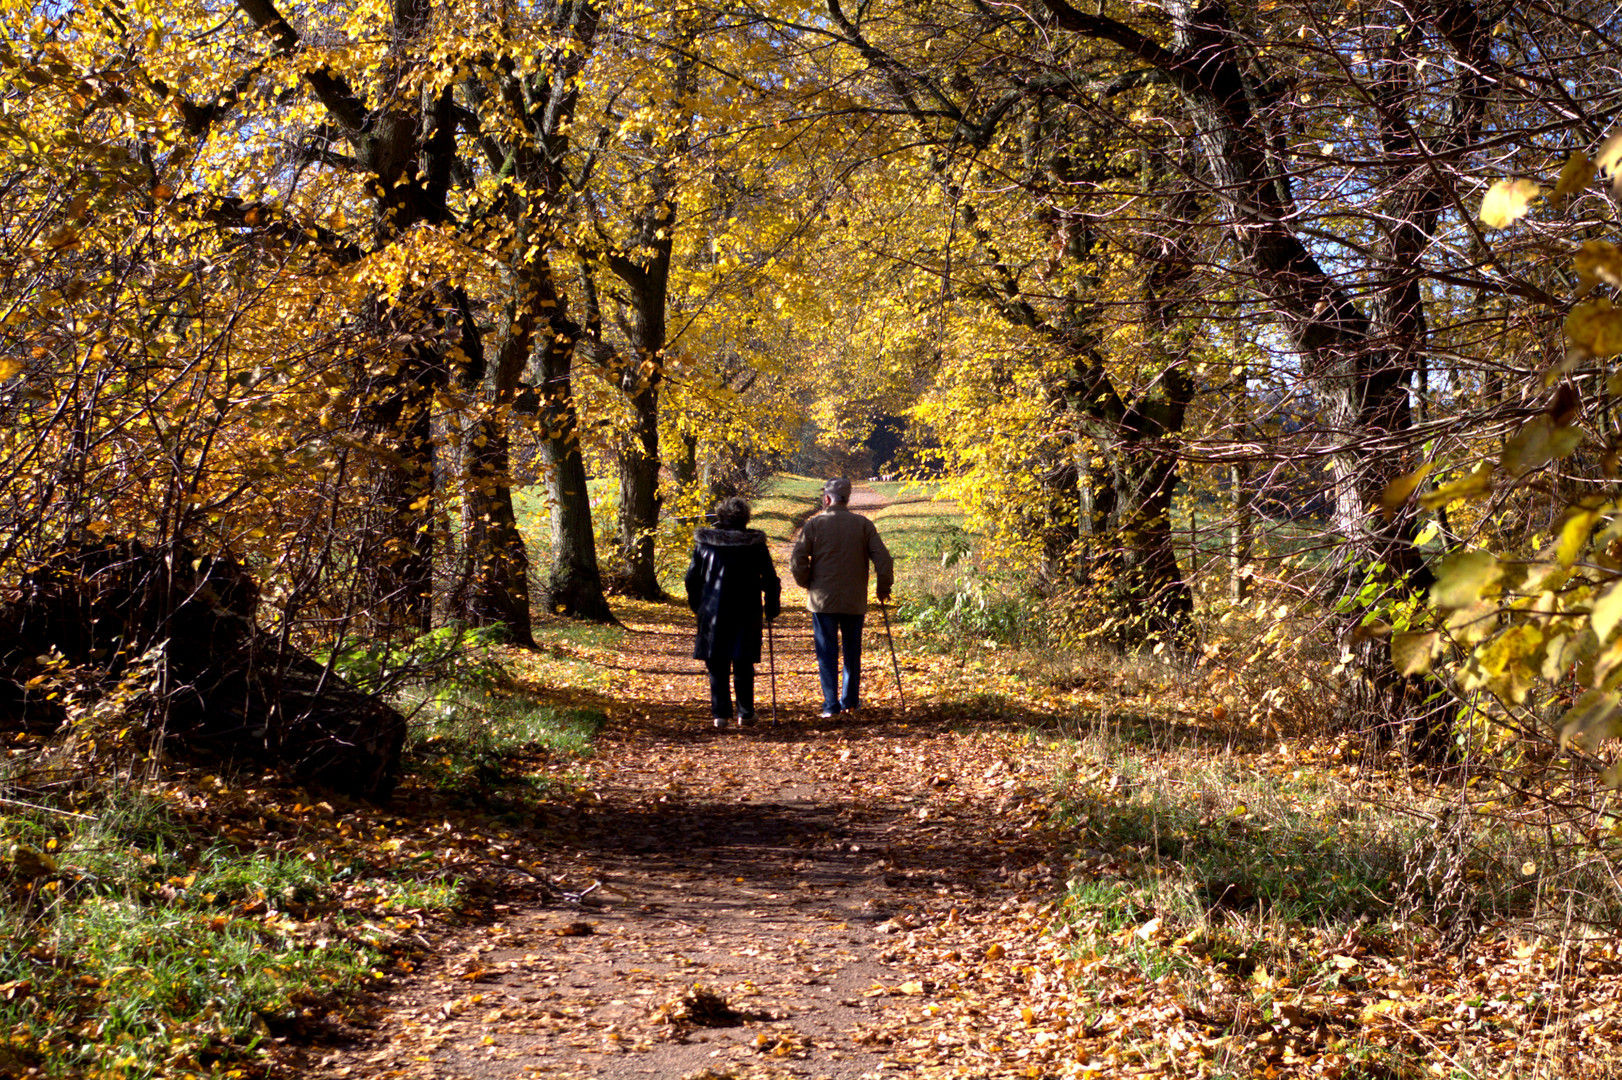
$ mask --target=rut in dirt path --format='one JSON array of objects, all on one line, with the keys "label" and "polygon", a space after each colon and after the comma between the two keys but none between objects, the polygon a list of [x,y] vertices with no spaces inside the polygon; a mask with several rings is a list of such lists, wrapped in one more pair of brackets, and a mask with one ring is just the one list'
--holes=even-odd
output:
[{"label": "rut in dirt path", "polygon": [[983,950],[941,947],[925,972],[918,964],[918,933],[968,929],[1062,871],[1041,842],[996,815],[1019,768],[997,736],[949,731],[926,707],[901,717],[877,678],[858,718],[820,721],[808,617],[789,588],[776,632],[781,726],[719,732],[710,727],[701,666],[690,659],[691,619],[679,608],[628,626],[621,686],[585,781],[587,796],[559,820],[540,823],[556,835],[548,862],[565,896],[552,905],[509,903],[497,924],[468,930],[389,998],[368,1042],[328,1053],[310,1071],[317,1076],[488,1077],[792,1077],[852,1080],[973,1064],[960,1047],[945,1045],[933,1056],[904,1037],[934,994],[972,992],[986,962]]}]

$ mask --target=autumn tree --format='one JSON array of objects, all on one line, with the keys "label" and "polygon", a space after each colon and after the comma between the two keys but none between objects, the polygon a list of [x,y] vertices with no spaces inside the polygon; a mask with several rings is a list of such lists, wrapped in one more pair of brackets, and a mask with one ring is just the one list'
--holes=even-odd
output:
[{"label": "autumn tree", "polygon": [[[850,10],[832,3],[829,26],[802,26],[803,35],[834,38],[863,78],[865,111],[891,119],[893,201],[912,221],[888,251],[901,273],[927,275],[901,304],[908,318],[938,321],[933,338],[956,318],[979,322],[969,307],[983,308],[1028,349],[1046,355],[1038,381],[1021,389],[1004,363],[941,370],[933,416],[950,444],[963,449],[960,465],[981,461],[961,486],[969,502],[998,506],[999,526],[1016,545],[1030,547],[1050,589],[1099,591],[1135,625],[1182,638],[1193,602],[1173,552],[1168,511],[1176,482],[1176,441],[1194,384],[1184,373],[1183,350],[1157,347],[1176,338],[1176,294],[1191,277],[1192,226],[1170,209],[1162,240],[1141,241],[1105,224],[1130,190],[1141,200],[1159,198],[1155,161],[1176,148],[1113,140],[1106,108],[1092,114],[1060,105],[1043,64],[1097,68],[1068,80],[1102,102],[1139,95],[1137,80],[1112,76],[1091,56],[1055,54],[1036,27],[1020,14],[917,3]],[[992,397],[1031,393],[1040,403],[1008,414],[1008,452],[993,459],[959,392],[981,378]],[[1110,354],[1111,325],[1130,321],[1155,328],[1140,337],[1157,348]],[[867,242],[876,248],[886,242],[866,214]],[[908,176],[927,176],[930,189],[924,200]],[[1128,279],[1149,282],[1147,291],[1119,289]]]}]

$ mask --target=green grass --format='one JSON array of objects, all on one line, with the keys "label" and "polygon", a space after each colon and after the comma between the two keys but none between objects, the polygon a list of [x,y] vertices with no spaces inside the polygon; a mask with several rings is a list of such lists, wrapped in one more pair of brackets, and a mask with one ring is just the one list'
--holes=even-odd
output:
[{"label": "green grass", "polygon": [[783,474],[774,477],[767,482],[760,496],[753,500],[751,526],[765,531],[770,541],[779,543],[788,542],[799,523],[819,508],[823,480]]},{"label": "green grass", "polygon": [[[199,838],[161,799],[119,790],[87,815],[15,814],[0,819],[0,845],[10,852],[17,843],[54,860],[54,870],[33,876],[13,868],[0,899],[0,1065],[0,1074],[52,1077],[168,1077],[211,1073],[224,1060],[240,1061],[276,1030],[310,1016],[374,977],[380,956],[365,921],[330,905],[340,868],[333,861]],[[374,917],[392,908],[450,907],[457,899],[453,886],[404,884],[369,913]],[[302,921],[320,914],[324,924]]]},{"label": "green grass", "polygon": [[544,787],[547,781],[529,767],[535,756],[578,758],[591,756],[594,738],[606,722],[606,715],[596,710],[555,708],[513,690],[490,693],[458,688],[448,690],[429,687],[416,692],[416,701],[404,701],[412,720],[406,755],[407,768],[444,793],[479,802],[499,803],[509,801],[513,792]]},{"label": "green grass", "polygon": [[1197,747],[1161,747],[1145,763],[1143,747],[1110,734],[1094,733],[1075,746],[1069,768],[1057,777],[1056,827],[1080,847],[1109,853],[1122,887],[1130,888],[1142,911],[1152,911],[1183,929],[1249,925],[1257,940],[1290,938],[1304,929],[1338,934],[1353,926],[1385,924],[1394,928],[1415,917],[1467,928],[1506,918],[1528,919],[1536,914],[1536,886],[1518,868],[1545,855],[1535,828],[1522,835],[1488,821],[1474,822],[1468,835],[1440,836],[1427,815],[1446,812],[1415,795],[1401,809],[1370,800],[1318,767],[1300,767]]},{"label": "green grass", "polygon": [[539,647],[567,645],[579,648],[602,649],[615,649],[624,642],[626,632],[624,627],[556,618],[538,620],[534,628],[534,636]]},{"label": "green grass", "polygon": [[[551,563],[551,537],[550,510],[545,486],[538,484],[512,491],[513,506],[520,533],[524,536],[532,569],[542,571]],[[594,527],[600,538],[605,534],[605,526],[612,525],[613,511],[610,501],[617,486],[617,480],[610,478],[596,478],[587,481],[587,489],[592,508]]]},{"label": "green grass", "polygon": [[[0,879],[0,1076],[143,1078],[239,1074],[269,1037],[322,1027],[329,1012],[341,1012],[402,953],[401,932],[419,925],[423,915],[448,915],[463,906],[462,885],[447,872],[438,839],[411,835],[412,821],[380,819],[297,789],[239,788],[214,775],[133,788],[128,779],[97,785],[94,764],[79,763],[86,782],[68,789],[72,800],[52,808],[27,806],[46,797],[27,786],[38,773],[0,773]],[[588,756],[605,718],[600,712],[547,707],[512,686],[500,648],[452,632],[391,650],[355,646],[340,659],[347,672],[387,682],[392,668],[415,680],[391,691],[411,711],[406,780],[431,802],[464,803],[487,821],[528,825],[539,791],[558,781],[536,765]],[[541,639],[562,650],[612,644],[623,631],[567,624],[545,628]],[[30,754],[0,760],[14,770],[37,758]]]}]

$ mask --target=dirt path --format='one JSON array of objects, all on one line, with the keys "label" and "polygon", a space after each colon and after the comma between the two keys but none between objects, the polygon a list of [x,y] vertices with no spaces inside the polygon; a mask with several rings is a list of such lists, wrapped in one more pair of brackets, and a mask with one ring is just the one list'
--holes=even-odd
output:
[{"label": "dirt path", "polygon": [[[948,728],[941,704],[921,703],[900,715],[881,631],[870,624],[863,709],[857,720],[821,721],[804,594],[789,585],[776,633],[780,726],[720,732],[709,726],[705,681],[691,654],[690,617],[680,607],[631,623],[611,719],[582,781],[588,795],[571,821],[556,823],[558,839],[548,859],[564,897],[498,906],[499,922],[456,935],[382,1003],[370,1038],[311,1059],[308,1075],[414,1077],[793,1077],[838,1080],[897,1075],[1026,1075],[1045,1054],[1026,1004],[1041,991],[1032,961],[1041,922],[1038,904],[1064,872],[1028,824],[1039,793],[1025,772],[1040,766],[1011,734],[990,726]],[[771,686],[762,669],[760,713],[769,717]],[[873,493],[859,491],[853,505],[873,508]]]}]

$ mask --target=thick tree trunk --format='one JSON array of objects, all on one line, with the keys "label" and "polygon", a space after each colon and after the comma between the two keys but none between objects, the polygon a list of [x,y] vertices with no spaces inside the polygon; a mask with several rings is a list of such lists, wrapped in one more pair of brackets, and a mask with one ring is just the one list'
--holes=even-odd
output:
[{"label": "thick tree trunk", "polygon": [[699,440],[697,434],[682,430],[679,434],[678,452],[670,464],[673,481],[683,490],[690,489],[699,482],[698,460],[698,450]]},{"label": "thick tree trunk", "polygon": [[659,404],[663,372],[669,268],[674,207],[663,200],[649,218],[663,224],[664,239],[654,241],[653,253],[645,263],[633,264],[624,257],[611,258],[610,264],[631,289],[629,336],[632,355],[621,376],[621,385],[632,410],[632,425],[620,441],[618,539],[623,578],[618,584],[627,595],[648,601],[666,598],[657,578],[655,542],[661,504],[658,490],[660,477]]},{"label": "thick tree trunk", "polygon": [[472,627],[502,627],[510,644],[534,646],[530,607],[528,552],[517,524],[511,491],[509,418],[517,397],[532,338],[525,321],[515,319],[517,301],[507,304],[507,326],[492,373],[485,362],[483,339],[465,293],[457,288],[449,297],[461,320],[462,387],[477,404],[461,428],[461,476],[457,478],[462,492],[462,564],[451,600],[452,614]]},{"label": "thick tree trunk", "polygon": [[658,489],[660,476],[658,386],[651,385],[630,397],[633,410],[633,425],[622,440],[618,466],[620,497],[618,520],[620,556],[624,569],[622,588],[627,595],[646,600],[661,600],[666,596],[658,581],[655,542],[661,504]]},{"label": "thick tree trunk", "polygon": [[1113,455],[1111,473],[1114,483],[1116,515],[1107,527],[1117,542],[1113,589],[1123,612],[1131,612],[1131,620],[1147,630],[1151,636],[1183,647],[1192,640],[1193,594],[1177,563],[1170,513],[1177,475],[1174,457],[1141,447],[1135,453]]},{"label": "thick tree trunk", "polygon": [[466,441],[467,490],[464,499],[464,547],[466,587],[460,615],[471,626],[502,627],[509,644],[531,647],[534,643],[530,610],[528,553],[519,529],[511,495],[509,439],[504,419],[481,417],[468,428],[473,436]]},{"label": "thick tree trunk", "polygon": [[1185,647],[1192,639],[1193,595],[1177,564],[1170,512],[1177,481],[1177,460],[1173,443],[1180,432],[1192,387],[1176,367],[1167,368],[1157,390],[1128,404],[1118,396],[1100,367],[1095,367],[1083,384],[1077,405],[1102,459],[1095,481],[1089,536],[1093,549],[1087,574],[1101,592],[1104,606],[1115,620],[1109,637],[1123,644],[1141,642],[1146,634]]},{"label": "thick tree trunk", "polygon": [[372,457],[371,489],[357,553],[362,618],[370,633],[385,638],[401,632],[411,635],[427,632],[432,626],[434,582],[433,577],[435,539],[432,516],[424,511],[433,499],[435,459],[431,409],[435,390],[443,384],[443,370],[428,349],[415,349],[402,358],[398,371],[387,383],[361,391],[368,403],[362,411],[362,423],[377,451]]},{"label": "thick tree trunk", "polygon": [[[655,543],[661,505],[659,490],[661,463],[659,440],[659,409],[667,331],[666,310],[676,219],[676,181],[668,169],[662,164],[652,172],[653,195],[640,214],[632,252],[610,252],[605,263],[628,289],[626,320],[629,354],[620,364],[619,383],[632,413],[632,423],[621,439],[619,456],[618,587],[629,596],[647,600],[666,599],[658,580]],[[677,71],[676,97],[692,84],[691,63],[684,61]]]},{"label": "thick tree trunk", "polygon": [[573,339],[577,330],[561,326],[545,338],[539,353],[541,365],[541,448],[549,499],[553,558],[542,600],[548,610],[557,614],[603,622],[615,621],[604,595],[592,522],[586,473],[578,436],[578,416],[572,392]]}]

